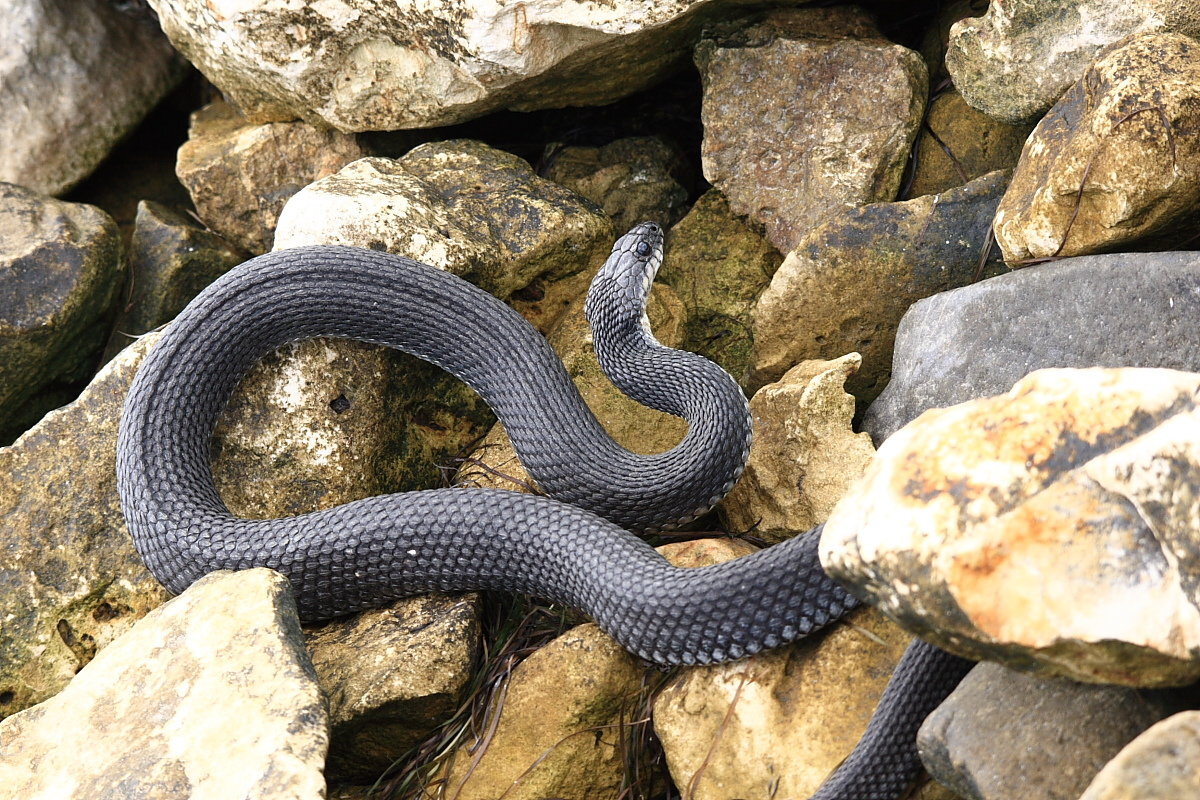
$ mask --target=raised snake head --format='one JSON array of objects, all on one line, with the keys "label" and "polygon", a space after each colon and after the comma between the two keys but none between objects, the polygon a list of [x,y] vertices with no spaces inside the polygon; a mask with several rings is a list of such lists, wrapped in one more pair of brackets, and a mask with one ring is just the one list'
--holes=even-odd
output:
[{"label": "raised snake head", "polygon": [[616,242],[608,259],[592,281],[585,307],[585,315],[596,336],[596,320],[603,318],[613,332],[627,325],[636,324],[650,334],[649,322],[645,312],[646,302],[654,279],[662,263],[664,240],[664,232],[661,226],[651,221],[638,224]]}]

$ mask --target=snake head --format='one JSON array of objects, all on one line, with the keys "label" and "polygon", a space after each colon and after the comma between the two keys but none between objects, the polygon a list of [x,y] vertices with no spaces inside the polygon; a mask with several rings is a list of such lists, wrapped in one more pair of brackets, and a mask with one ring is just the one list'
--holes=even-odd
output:
[{"label": "snake head", "polygon": [[616,242],[608,259],[592,281],[585,308],[585,314],[594,331],[597,319],[603,317],[606,325],[617,327],[625,324],[636,323],[648,331],[649,325],[645,313],[645,307],[652,283],[661,265],[663,256],[664,234],[662,227],[652,221],[638,224]]}]

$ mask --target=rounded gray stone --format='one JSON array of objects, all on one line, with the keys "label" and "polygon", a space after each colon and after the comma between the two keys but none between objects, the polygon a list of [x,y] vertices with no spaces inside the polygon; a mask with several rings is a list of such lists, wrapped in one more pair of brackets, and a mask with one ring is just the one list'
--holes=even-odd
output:
[{"label": "rounded gray stone", "polygon": [[1168,252],[1095,255],[1049,262],[929,297],[914,304],[902,318],[897,334],[891,382],[866,413],[863,426],[878,444],[925,410],[1002,393],[1032,370],[1050,367],[1157,367],[1200,372],[1200,263],[1200,252]]}]

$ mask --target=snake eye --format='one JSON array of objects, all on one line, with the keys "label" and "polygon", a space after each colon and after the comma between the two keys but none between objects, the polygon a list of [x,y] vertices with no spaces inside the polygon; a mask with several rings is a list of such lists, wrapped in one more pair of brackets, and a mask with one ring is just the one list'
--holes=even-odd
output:
[{"label": "snake eye", "polygon": [[643,241],[639,241],[634,248],[634,252],[641,257],[646,257],[650,255],[652,247],[647,242]]}]

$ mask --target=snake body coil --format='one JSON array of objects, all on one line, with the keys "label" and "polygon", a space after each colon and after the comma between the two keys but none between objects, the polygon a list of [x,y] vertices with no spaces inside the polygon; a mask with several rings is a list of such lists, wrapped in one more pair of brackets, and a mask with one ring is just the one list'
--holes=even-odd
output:
[{"label": "snake body coil", "polygon": [[[119,493],[134,542],[152,573],[175,593],[212,570],[269,566],[290,578],[302,618],[312,620],[345,614],[426,590],[496,589],[529,593],[581,608],[631,652],[659,664],[692,664],[732,659],[789,642],[840,617],[858,601],[824,574],[815,555],[819,529],[748,557],[701,569],[678,569],[626,529],[654,529],[696,516],[720,500],[741,472],[749,448],[750,420],[744,395],[728,374],[702,357],[664,347],[651,336],[644,314],[645,300],[662,255],[662,230],[644,223],[619,240],[588,295],[587,311],[601,364],[621,389],[644,404],[686,418],[690,429],[681,443],[664,454],[646,456],[630,453],[613,442],[586,407],[554,352],[527,322],[497,299],[452,275],[394,255],[348,247],[309,247],[276,252],[247,261],[207,288],[168,327],[139,370],[129,393],[120,428],[117,467]],[[442,366],[480,393],[504,424],[525,467],[550,498],[496,490],[435,490],[374,497],[291,518],[253,521],[233,516],[217,494],[209,463],[211,430],[239,379],[256,360],[284,343],[320,335],[387,344]]]}]

